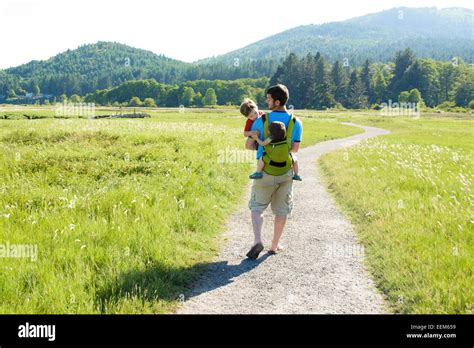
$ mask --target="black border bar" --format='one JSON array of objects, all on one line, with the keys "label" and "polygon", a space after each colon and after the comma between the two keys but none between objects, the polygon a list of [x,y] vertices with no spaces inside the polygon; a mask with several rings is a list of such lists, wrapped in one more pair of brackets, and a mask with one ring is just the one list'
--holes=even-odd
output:
[{"label": "black border bar", "polygon": [[[0,315],[0,348],[6,348],[17,345],[52,346],[63,344],[122,344],[139,345],[146,344],[163,345],[190,344],[194,346],[200,345],[251,344],[270,344],[275,343],[289,345],[304,344],[355,345],[360,344],[426,346],[464,346],[473,347],[474,339],[474,315]],[[19,338],[19,326],[28,323],[32,325],[55,325],[55,341],[48,341],[48,337],[36,338]],[[406,334],[428,334],[429,337],[408,338]],[[433,334],[449,335],[452,337],[434,338]]]}]

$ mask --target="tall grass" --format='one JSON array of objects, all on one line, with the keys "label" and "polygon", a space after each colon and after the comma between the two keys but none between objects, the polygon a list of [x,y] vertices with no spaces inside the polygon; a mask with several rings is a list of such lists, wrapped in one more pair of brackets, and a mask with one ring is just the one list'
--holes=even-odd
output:
[{"label": "tall grass", "polygon": [[473,313],[474,295],[473,259],[474,249],[473,183],[474,179],[473,143],[474,135],[473,121],[438,119],[393,119],[361,120],[357,122],[393,130],[393,134],[366,141],[354,148],[331,153],[322,157],[319,162],[326,177],[327,183],[339,204],[355,223],[359,237],[365,246],[368,264],[380,289],[386,294],[394,310],[403,313]]},{"label": "tall grass", "polygon": [[[243,192],[255,163],[218,163],[219,151],[226,148],[243,149],[243,118],[232,111],[182,114],[175,112],[155,113],[151,119],[120,120],[54,119],[0,121],[0,244],[32,244],[38,247],[37,262],[24,258],[0,258],[0,313],[161,313],[173,310],[185,289],[217,252],[216,234],[222,231],[224,221],[243,198]],[[305,124],[306,145],[333,136],[347,136],[360,131],[332,122],[309,120]]]}]

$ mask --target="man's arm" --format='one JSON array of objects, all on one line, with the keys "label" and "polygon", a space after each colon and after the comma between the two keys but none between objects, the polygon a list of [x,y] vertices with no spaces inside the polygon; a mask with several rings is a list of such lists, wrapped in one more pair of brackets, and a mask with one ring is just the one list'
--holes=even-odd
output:
[{"label": "man's arm", "polygon": [[291,145],[291,150],[289,150],[293,153],[297,153],[299,149],[300,145],[300,142],[293,142]]},{"label": "man's arm", "polygon": [[295,127],[294,125],[293,132],[291,142],[291,147],[290,151],[293,153],[297,153],[299,151],[301,140],[302,142],[302,133],[303,129],[301,121],[299,118],[296,118]]}]

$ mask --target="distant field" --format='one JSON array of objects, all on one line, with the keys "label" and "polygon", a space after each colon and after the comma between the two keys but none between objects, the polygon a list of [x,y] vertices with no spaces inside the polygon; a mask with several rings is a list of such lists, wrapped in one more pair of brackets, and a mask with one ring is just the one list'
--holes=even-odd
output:
[{"label": "distant field", "polygon": [[[15,110],[0,107],[0,244],[20,245],[38,245],[38,261],[22,258],[0,258],[0,313],[161,313],[171,311],[178,302],[179,296],[217,252],[216,235],[221,231],[225,219],[243,197],[244,189],[255,164],[252,160],[241,163],[222,162],[222,151],[243,151],[242,129],[245,119],[235,110],[185,110],[184,114],[174,110],[148,110],[153,117],[145,119],[54,119],[54,111],[42,108]],[[349,136],[362,131],[358,129],[338,124],[334,119],[304,118],[304,147],[326,139]],[[6,113],[18,113],[18,120],[1,120]],[[98,109],[96,113],[110,113],[111,109]],[[38,119],[25,119],[25,115],[45,117]]]},{"label": "distant field", "polygon": [[365,247],[368,264],[378,286],[387,296],[395,311],[403,313],[474,313],[474,258],[474,194],[473,190],[474,174],[474,119],[465,115],[454,118],[424,117],[420,119],[369,117],[353,115],[349,118],[357,123],[392,130],[392,134],[367,141],[352,149],[333,152],[322,157],[319,162],[327,180],[327,184],[341,207],[356,226],[359,238]]}]

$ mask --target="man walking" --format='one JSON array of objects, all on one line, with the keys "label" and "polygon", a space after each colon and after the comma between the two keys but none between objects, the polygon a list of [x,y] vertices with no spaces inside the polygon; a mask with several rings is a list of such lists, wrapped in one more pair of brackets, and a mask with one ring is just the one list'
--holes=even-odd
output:
[{"label": "man walking", "polygon": [[[274,217],[274,234],[269,253],[275,254],[283,250],[279,243],[288,216],[291,212],[293,207],[293,193],[292,189],[293,179],[293,170],[290,168],[287,172],[280,175],[271,175],[266,173],[264,168],[263,178],[254,181],[249,202],[249,207],[251,211],[251,216],[254,235],[254,244],[246,256],[251,259],[256,259],[264,247],[262,241],[261,237],[263,222],[263,213],[270,203]],[[257,119],[253,124],[251,130],[258,130],[260,139],[264,141],[264,119],[268,118],[268,124],[275,121],[279,121],[284,123],[287,130],[292,129],[291,133],[285,136],[290,137],[290,150],[292,154],[298,152],[302,136],[302,123],[298,118],[294,118],[286,109],[286,104],[289,98],[289,93],[287,87],[281,84],[269,87],[266,93],[266,101],[271,112]],[[257,160],[264,155],[264,148],[259,144],[257,151]],[[295,123],[289,128],[290,121]]]}]

